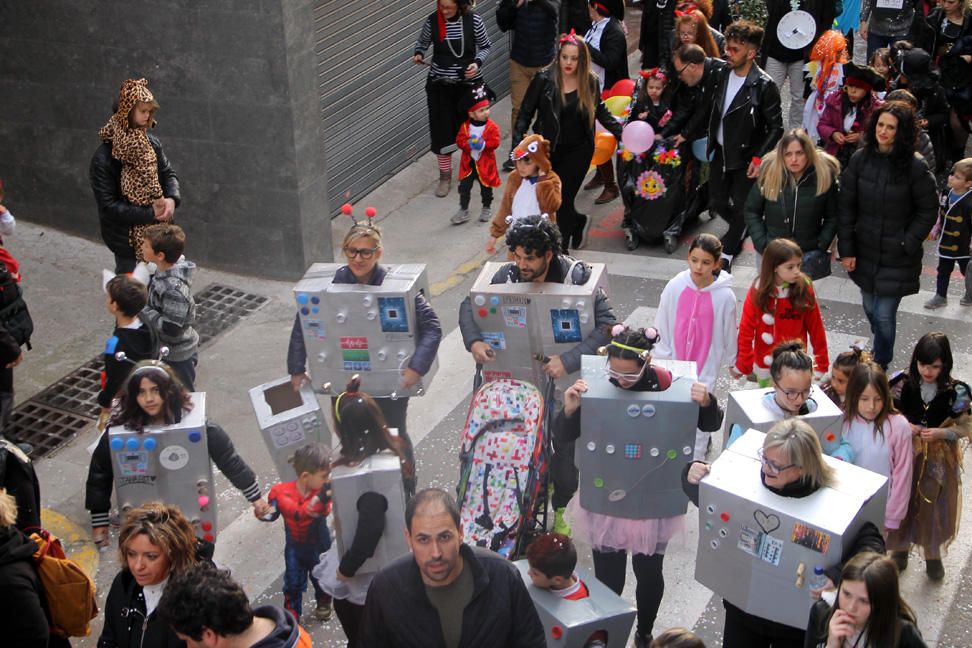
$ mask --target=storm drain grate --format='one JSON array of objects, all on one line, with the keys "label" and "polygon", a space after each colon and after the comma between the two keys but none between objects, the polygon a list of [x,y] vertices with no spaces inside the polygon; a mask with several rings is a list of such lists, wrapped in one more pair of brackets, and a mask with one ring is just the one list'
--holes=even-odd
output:
[{"label": "storm drain grate", "polygon": [[100,415],[100,407],[97,403],[97,396],[101,389],[101,374],[104,364],[103,356],[99,355],[37,394],[29,400],[55,408],[95,419]]},{"label": "storm drain grate", "polygon": [[251,294],[229,287],[217,284],[211,284],[195,295],[196,307],[196,329],[199,335],[199,345],[203,346],[219,335],[235,325],[238,321],[257,310],[269,301],[267,297]]},{"label": "storm drain grate", "polygon": [[32,458],[36,459],[44,456],[71,440],[87,427],[95,423],[92,419],[69,412],[53,408],[41,403],[30,400],[17,407],[12,413],[11,422],[5,433],[15,442],[28,443],[33,446]]},{"label": "storm drain grate", "polygon": [[[13,440],[34,446],[33,458],[43,457],[70,440],[88,426],[93,424],[100,414],[97,396],[101,388],[101,373],[104,361],[102,355],[98,355],[31,398],[13,410],[10,424],[5,433]],[[213,283],[194,295],[197,306],[196,328],[199,335],[199,346],[203,346],[267,303],[270,299]]]}]

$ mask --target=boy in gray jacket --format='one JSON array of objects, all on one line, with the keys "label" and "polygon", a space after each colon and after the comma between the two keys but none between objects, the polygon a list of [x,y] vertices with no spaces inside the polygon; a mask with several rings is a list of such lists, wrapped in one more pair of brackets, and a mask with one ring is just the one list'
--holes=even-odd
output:
[{"label": "boy in gray jacket", "polygon": [[149,282],[147,304],[140,317],[157,331],[160,345],[168,347],[169,351],[164,360],[170,365],[188,391],[194,391],[195,372],[198,361],[198,334],[193,325],[195,321],[195,304],[191,290],[192,278],[196,265],[184,258],[185,234],[179,226],[165,223],[151,226],[145,230],[142,250],[145,260],[156,264],[157,270]]}]

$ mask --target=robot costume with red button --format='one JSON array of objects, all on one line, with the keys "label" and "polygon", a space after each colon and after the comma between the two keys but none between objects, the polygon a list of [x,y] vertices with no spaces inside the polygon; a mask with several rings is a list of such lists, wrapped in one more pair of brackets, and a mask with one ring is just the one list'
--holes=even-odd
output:
[{"label": "robot costume with red button", "polygon": [[801,629],[805,628],[812,603],[810,581],[816,566],[828,568],[843,561],[846,549],[853,546],[862,527],[869,523],[879,529],[883,526],[888,488],[888,478],[826,455],[823,460],[836,472],[832,483],[803,496],[790,497],[774,492],[762,482],[760,453],[766,434],[750,429],[722,453],[700,484],[698,493],[699,533],[695,579],[733,605],[756,617]]},{"label": "robot costume with red button", "polygon": [[[122,513],[133,507],[152,501],[159,501],[178,506],[192,523],[200,537],[212,542],[218,533],[217,496],[213,481],[212,462],[251,503],[260,500],[261,492],[255,474],[237,453],[230,438],[222,428],[206,419],[206,394],[202,392],[190,393],[192,409],[182,412],[181,420],[171,425],[147,427],[141,431],[111,425],[100,438],[92,456],[86,486],[85,506],[91,513],[92,527],[108,526],[113,483],[117,493],[118,507]],[[129,382],[142,372],[165,371],[158,364],[136,367]]]},{"label": "robot costume with red button", "polygon": [[527,559],[514,562],[520,573],[544,627],[548,648],[622,648],[626,646],[637,611],[634,606],[620,597],[590,574],[581,569],[577,569],[578,585],[587,590],[587,596],[580,597],[559,595],[554,592],[534,586],[528,574],[529,566]]}]

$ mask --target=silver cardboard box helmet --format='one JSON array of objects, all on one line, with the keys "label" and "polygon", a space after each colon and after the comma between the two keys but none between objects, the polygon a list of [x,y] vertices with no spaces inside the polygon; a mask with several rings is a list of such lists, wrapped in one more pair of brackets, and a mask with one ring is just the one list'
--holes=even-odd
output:
[{"label": "silver cardboard box helmet", "polygon": [[[767,433],[775,423],[781,420],[780,414],[767,407],[764,400],[766,395],[772,393],[773,389],[749,389],[729,392],[723,432],[724,445],[737,425],[743,432],[751,428]],[[843,413],[817,385],[812,385],[808,405],[813,411],[798,418],[809,424],[817,434],[826,454],[830,454],[840,442]]]},{"label": "silver cardboard box helmet", "polygon": [[292,481],[295,477],[294,468],[288,461],[300,447],[312,443],[330,444],[330,435],[328,429],[323,423],[323,417],[319,403],[310,385],[304,384],[298,393],[293,390],[289,376],[260,385],[249,390],[250,399],[265,443],[281,481]]}]

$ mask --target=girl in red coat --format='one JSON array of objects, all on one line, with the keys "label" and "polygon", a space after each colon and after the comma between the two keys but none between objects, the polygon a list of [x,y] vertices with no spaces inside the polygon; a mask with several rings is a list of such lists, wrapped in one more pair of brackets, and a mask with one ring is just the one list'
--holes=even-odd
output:
[{"label": "girl in red coat", "polygon": [[500,144],[500,130],[496,123],[489,119],[490,102],[495,96],[486,84],[474,86],[460,103],[470,118],[460,126],[456,139],[456,144],[461,153],[458,190],[460,198],[460,208],[450,221],[454,224],[462,224],[469,220],[468,210],[473,183],[477,180],[481,187],[482,208],[479,219],[481,223],[491,221],[491,204],[493,196],[493,189],[502,185],[498,174],[495,152]]},{"label": "girl in red coat", "polygon": [[732,374],[737,378],[754,373],[761,387],[769,386],[773,348],[784,341],[801,340],[806,348],[808,337],[813,351],[815,375],[820,378],[827,370],[829,363],[825,331],[810,279],[800,269],[802,250],[792,240],[779,238],[770,242],[764,250],[760,272],[747,294],[738,331],[738,347],[736,364]]}]

